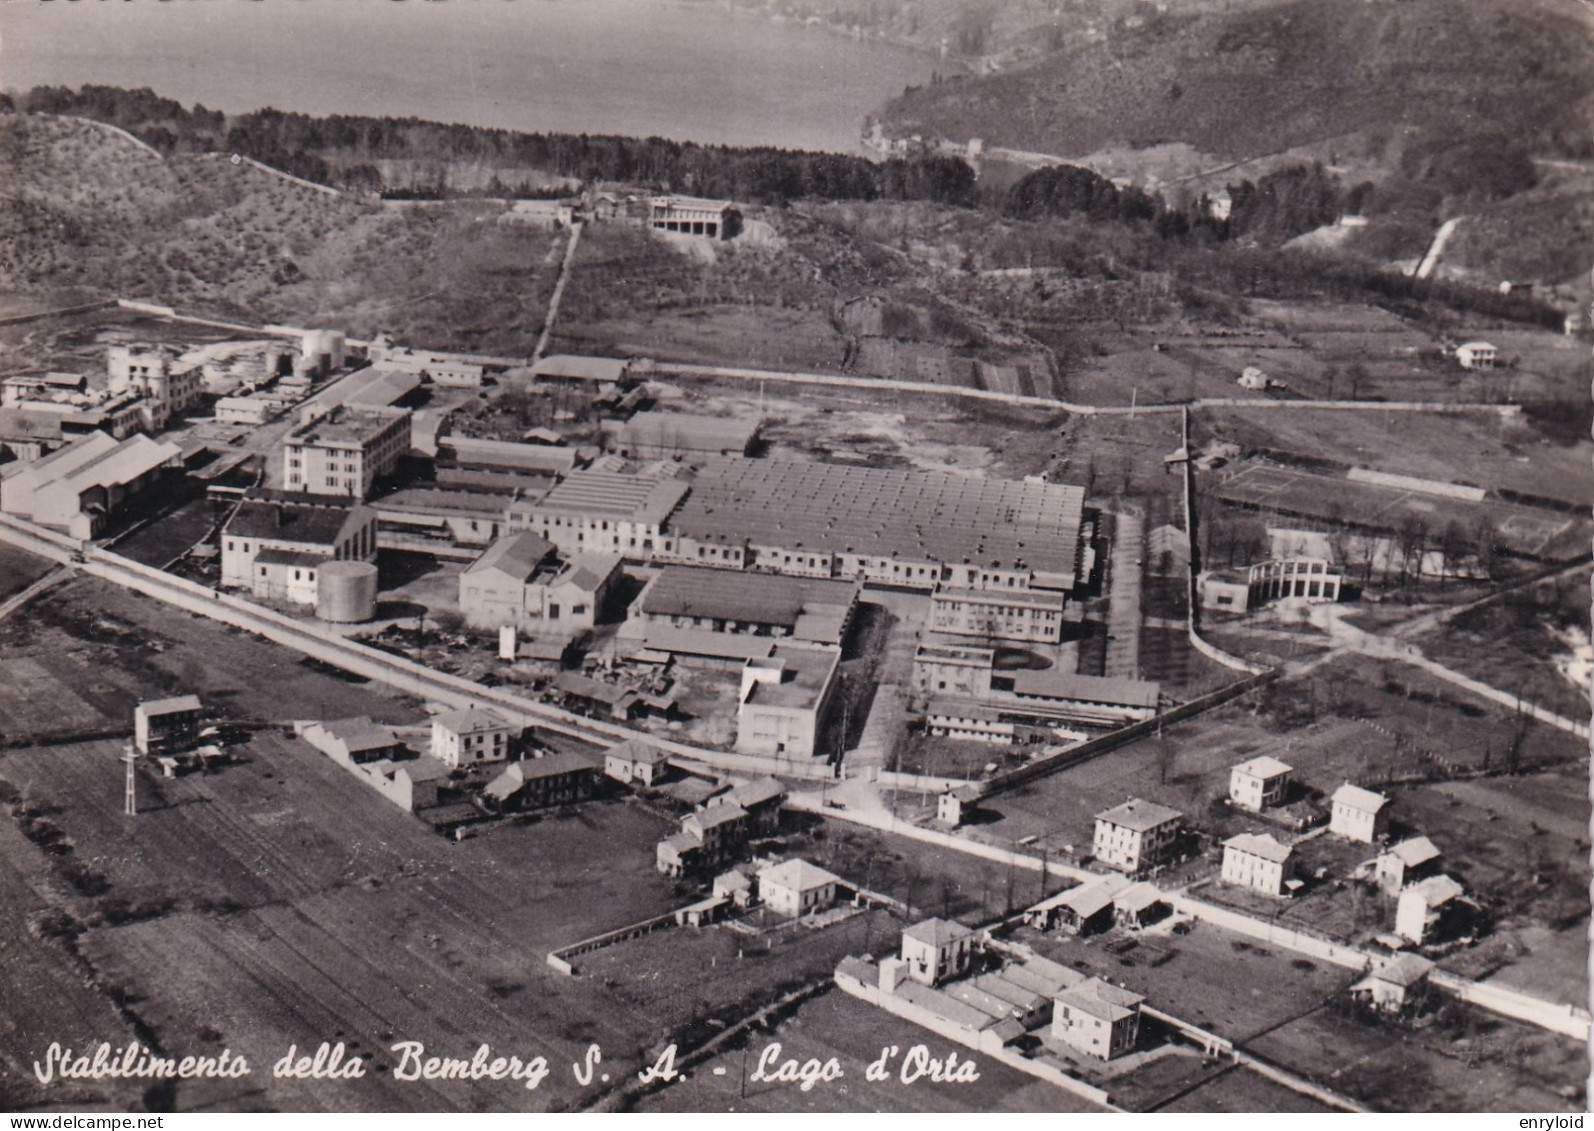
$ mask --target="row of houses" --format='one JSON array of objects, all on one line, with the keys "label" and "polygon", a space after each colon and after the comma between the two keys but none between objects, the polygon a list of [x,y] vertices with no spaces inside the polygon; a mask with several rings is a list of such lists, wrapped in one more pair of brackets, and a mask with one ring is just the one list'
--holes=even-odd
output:
[{"label": "row of houses", "polygon": [[772,834],[778,830],[780,809],[787,795],[784,786],[774,777],[765,777],[715,793],[693,812],[682,818],[680,831],[658,842],[656,849],[656,869],[665,875],[678,876],[713,867],[735,856],[749,839]]}]

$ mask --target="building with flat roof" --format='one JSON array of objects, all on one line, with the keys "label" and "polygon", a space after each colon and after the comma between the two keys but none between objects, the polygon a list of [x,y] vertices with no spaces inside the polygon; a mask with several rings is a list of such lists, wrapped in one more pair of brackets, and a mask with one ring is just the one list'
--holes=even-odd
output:
[{"label": "building with flat roof", "polygon": [[85,540],[97,536],[140,496],[158,486],[165,477],[181,473],[182,451],[176,444],[153,440],[140,432],[120,441],[103,432],[92,432],[33,461],[6,467],[0,474],[0,511]]},{"label": "building with flat roof", "polygon": [[995,647],[952,637],[939,637],[927,634],[915,651],[911,681],[914,693],[921,698],[936,698],[943,697],[983,702],[989,698],[995,659]]},{"label": "building with flat roof", "polygon": [[286,489],[313,494],[346,496],[362,500],[368,496],[376,479],[391,473],[410,447],[410,414],[407,410],[338,407],[325,416],[297,426],[283,441],[283,470]]},{"label": "building with flat roof", "polygon": [[507,625],[536,636],[569,636],[594,627],[620,575],[621,556],[611,553],[579,553],[562,562],[552,543],[534,533],[527,531],[502,537],[461,573],[459,580],[460,611],[470,626],[493,631]]},{"label": "building with flat roof", "polygon": [[1073,589],[1079,569],[1083,489],[1040,482],[972,478],[948,473],[886,469],[773,459],[707,458],[671,527],[675,535],[669,551],[678,560],[712,562],[804,576],[848,578],[928,590],[942,584],[962,589]]},{"label": "building with flat roof", "polygon": [[939,585],[932,595],[929,627],[936,632],[994,640],[1046,643],[1061,643],[1065,597],[1061,593],[1039,590],[1002,590],[956,589]]},{"label": "building with flat roof", "polygon": [[749,659],[743,669],[737,716],[737,752],[792,759],[811,759],[825,754],[822,734],[837,695],[841,649],[781,643],[767,660]]},{"label": "building with flat roof", "polygon": [[669,477],[613,470],[588,469],[573,471],[540,499],[517,499],[506,508],[506,525],[511,531],[532,530],[568,554],[590,551],[616,552],[631,557],[651,558],[661,543],[663,526],[691,489],[686,482]]},{"label": "building with flat roof", "polygon": [[377,553],[377,519],[374,511],[362,505],[315,496],[269,498],[247,495],[226,523],[221,534],[221,585],[248,589],[254,597],[314,607],[319,590],[319,567],[330,561],[375,561]]},{"label": "building with flat roof", "polygon": [[745,456],[751,452],[758,438],[759,424],[755,420],[670,412],[650,411],[638,413],[612,431],[612,448],[621,456],[640,460],[690,458],[705,456]]},{"label": "building with flat roof", "polygon": [[822,580],[684,566],[667,566],[646,585],[636,604],[637,615],[650,629],[660,626],[786,638],[839,646],[847,635],[860,593],[858,582]]},{"label": "building with flat roof", "polygon": [[1272,756],[1262,755],[1232,767],[1229,792],[1230,801],[1236,806],[1255,812],[1283,803],[1287,793],[1293,768]]},{"label": "building with flat roof", "polygon": [[730,239],[740,232],[741,214],[732,202],[676,195],[654,196],[649,201],[649,226],[654,230],[706,237],[710,239]]},{"label": "building with flat roof", "polygon": [[1093,852],[1099,861],[1127,873],[1136,874],[1166,862],[1182,826],[1183,816],[1180,812],[1152,802],[1136,798],[1096,815]]},{"label": "building with flat roof", "polygon": [[1220,874],[1222,882],[1251,889],[1270,896],[1286,895],[1286,884],[1294,875],[1293,849],[1269,835],[1242,833],[1225,840]]},{"label": "building with flat roof", "polygon": [[819,912],[835,903],[840,877],[803,859],[795,858],[763,869],[757,873],[759,899],[775,913],[794,919]]}]

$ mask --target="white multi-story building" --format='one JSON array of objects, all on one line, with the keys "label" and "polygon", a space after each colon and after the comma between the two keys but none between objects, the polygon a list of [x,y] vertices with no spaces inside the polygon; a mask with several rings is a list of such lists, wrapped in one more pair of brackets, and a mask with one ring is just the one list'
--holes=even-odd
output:
[{"label": "white multi-story building", "polygon": [[301,425],[289,433],[283,444],[283,479],[286,490],[321,495],[341,495],[361,500],[368,496],[375,479],[391,472],[410,446],[410,413],[404,410],[354,409],[339,407],[327,416]]},{"label": "white multi-story building", "polygon": [[508,758],[511,726],[506,720],[492,711],[476,708],[442,713],[432,717],[431,756],[452,768],[469,767],[474,765],[502,761]]},{"label": "white multi-story building", "polygon": [[1331,815],[1329,831],[1353,841],[1372,844],[1386,833],[1389,813],[1387,798],[1378,793],[1347,783],[1338,788],[1331,797]]},{"label": "white multi-story building", "polygon": [[1277,759],[1263,754],[1231,768],[1229,798],[1234,805],[1256,812],[1284,802],[1293,768]]},{"label": "white multi-story building", "polygon": [[1096,815],[1093,850],[1097,859],[1111,867],[1134,874],[1164,863],[1182,826],[1183,815],[1176,810],[1145,800],[1136,798]]},{"label": "white multi-story building", "polygon": [[1293,849],[1268,835],[1243,833],[1225,840],[1220,879],[1225,883],[1248,888],[1273,896],[1285,894],[1285,883],[1293,877]]},{"label": "white multi-story building", "polygon": [[317,601],[320,565],[333,560],[374,561],[377,554],[377,521],[375,512],[363,506],[330,500],[322,502],[251,497],[242,502],[227,523],[221,535],[221,584],[246,589],[259,598],[314,607]]},{"label": "white multi-story building", "polygon": [[203,371],[197,366],[172,372],[170,355],[157,347],[136,346],[111,346],[108,353],[108,390],[112,396],[134,391],[141,396],[140,409],[145,427],[154,433],[163,430],[172,418],[186,411],[197,403],[203,390]]}]

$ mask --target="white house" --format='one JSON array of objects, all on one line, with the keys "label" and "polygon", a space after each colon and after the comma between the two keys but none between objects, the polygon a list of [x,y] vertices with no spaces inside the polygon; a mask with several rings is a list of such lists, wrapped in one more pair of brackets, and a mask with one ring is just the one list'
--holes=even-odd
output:
[{"label": "white house", "polygon": [[1286,796],[1293,768],[1278,759],[1263,755],[1232,767],[1229,792],[1230,802],[1239,807],[1256,812],[1283,802]]},{"label": "white house", "polygon": [[761,900],[774,912],[792,918],[800,918],[827,908],[835,901],[839,877],[802,859],[793,859],[758,871],[758,889]]},{"label": "white house", "polygon": [[1396,934],[1419,945],[1431,941],[1441,932],[1442,920],[1454,903],[1463,893],[1463,888],[1457,881],[1447,875],[1437,875],[1407,887],[1401,893],[1396,912]]},{"label": "white house", "polygon": [[1336,790],[1331,799],[1330,832],[1361,843],[1373,843],[1386,833],[1388,821],[1388,799],[1378,793],[1347,783]]},{"label": "white house", "polygon": [[452,768],[468,767],[473,765],[507,760],[512,725],[494,712],[477,708],[440,713],[432,718],[431,755]]},{"label": "white house", "polygon": [[922,984],[932,986],[966,972],[971,962],[975,932],[958,923],[938,918],[933,918],[911,925],[902,932],[901,957],[910,978]]},{"label": "white house", "polygon": [[607,776],[623,783],[636,782],[645,786],[652,786],[668,769],[667,756],[664,751],[640,739],[628,739],[605,751],[604,771]]},{"label": "white house", "polygon": [[1176,810],[1137,798],[1096,815],[1093,851],[1097,859],[1111,867],[1130,873],[1137,873],[1164,862],[1182,825],[1183,815]]},{"label": "white house", "polygon": [[1143,996],[1098,978],[1092,978],[1057,995],[1054,1001],[1052,1035],[1072,1048],[1105,1061],[1133,1050],[1137,1042],[1141,1003],[1145,1000]]},{"label": "white house", "polygon": [[1474,341],[1459,346],[1456,350],[1457,362],[1466,370],[1483,370],[1496,368],[1498,361],[1498,351],[1496,346],[1485,341]]},{"label": "white house", "polygon": [[1375,873],[1378,883],[1388,891],[1398,892],[1409,882],[1429,873],[1441,855],[1440,851],[1428,837],[1422,836],[1402,841],[1378,856],[1375,862]]},{"label": "white house", "polygon": [[1220,879],[1225,883],[1248,888],[1272,896],[1285,894],[1285,884],[1293,875],[1293,849],[1269,835],[1243,833],[1225,840]]}]

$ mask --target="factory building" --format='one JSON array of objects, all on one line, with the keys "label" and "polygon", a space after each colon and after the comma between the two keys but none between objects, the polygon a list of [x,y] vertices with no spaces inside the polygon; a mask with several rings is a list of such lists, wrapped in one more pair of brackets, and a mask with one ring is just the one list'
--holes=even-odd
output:
[{"label": "factory building", "polygon": [[96,430],[35,461],[8,466],[0,483],[0,511],[65,533],[77,539],[89,539],[102,533],[136,498],[157,487],[167,476],[180,474],[183,453],[174,443],[156,441],[140,433],[120,441]]},{"label": "factory building", "polygon": [[612,448],[620,456],[640,460],[690,458],[708,456],[745,456],[751,452],[758,438],[759,424],[755,421],[734,418],[663,412],[640,412],[612,430]]},{"label": "factory building", "polygon": [[221,535],[221,585],[247,589],[257,598],[315,607],[320,593],[320,567],[331,561],[375,562],[377,550],[377,521],[375,512],[366,507],[307,497],[267,497],[259,495],[245,498],[227,522]]},{"label": "factory building", "polygon": [[537,636],[568,636],[594,627],[621,572],[619,554],[579,553],[562,562],[553,544],[535,533],[521,532],[501,538],[460,575],[460,608],[469,626],[494,631],[506,625]]},{"label": "factory building", "polygon": [[127,393],[137,394],[141,399],[140,406],[144,427],[153,432],[162,431],[172,418],[186,411],[197,403],[203,390],[203,372],[198,366],[173,372],[170,354],[156,347],[132,345],[110,347],[107,360],[109,393],[114,397]]},{"label": "factory building", "polygon": [[743,668],[737,718],[736,750],[742,753],[797,760],[811,759],[829,753],[824,749],[823,730],[837,696],[841,650],[781,643],[767,659],[748,659]]},{"label": "factory building", "polygon": [[539,500],[515,500],[506,510],[506,528],[511,531],[529,530],[552,542],[562,553],[571,554],[595,551],[621,553],[628,557],[652,558],[663,543],[663,526],[690,490],[687,483],[675,479],[615,470],[587,469],[573,472]]},{"label": "factory building", "polygon": [[804,576],[845,578],[918,589],[1072,590],[1079,570],[1083,490],[1043,482],[973,479],[952,474],[776,460],[721,457],[708,459],[693,481],[691,493],[673,519],[669,555],[680,560]]},{"label": "factory building", "polygon": [[410,414],[405,410],[351,408],[341,405],[327,415],[293,429],[283,441],[284,483],[289,491],[350,497],[361,500],[369,495],[376,478],[391,473],[399,460],[410,448]]},{"label": "factory building", "polygon": [[938,587],[931,599],[930,629],[937,632],[995,640],[1041,643],[1061,643],[1065,597],[1060,593],[1037,590],[987,590]]},{"label": "factory building", "polygon": [[817,580],[682,566],[667,566],[646,585],[637,603],[638,617],[650,628],[665,627],[794,639],[818,644],[841,645],[849,629],[861,590],[856,582]]}]

